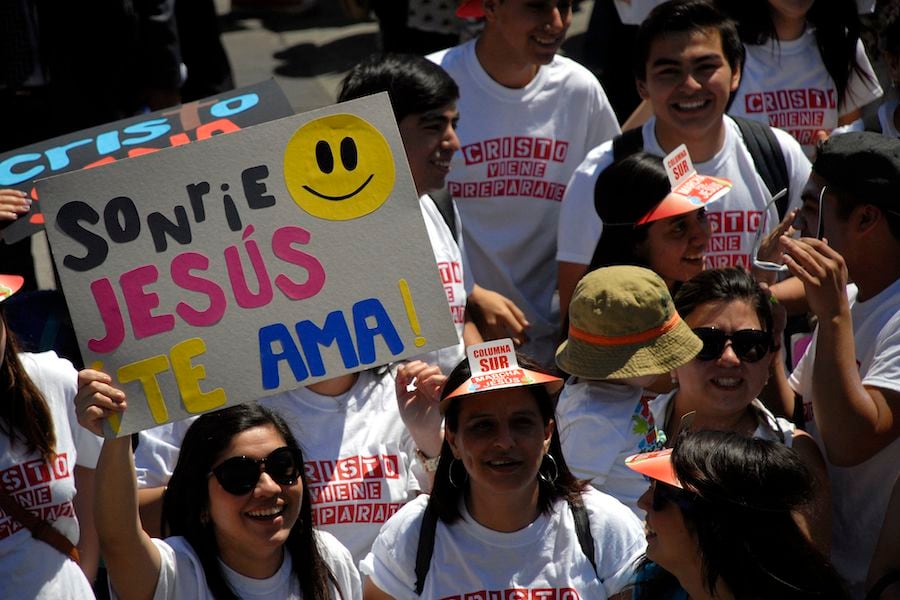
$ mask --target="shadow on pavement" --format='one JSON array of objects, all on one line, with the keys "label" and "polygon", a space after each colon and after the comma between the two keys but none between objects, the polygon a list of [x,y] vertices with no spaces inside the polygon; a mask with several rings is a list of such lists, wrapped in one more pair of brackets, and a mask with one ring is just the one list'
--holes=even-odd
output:
[{"label": "shadow on pavement", "polygon": [[274,54],[274,58],[282,63],[275,67],[274,73],[286,77],[308,77],[348,71],[362,59],[378,50],[376,33],[363,33],[349,36],[321,45],[309,43],[301,43]]}]

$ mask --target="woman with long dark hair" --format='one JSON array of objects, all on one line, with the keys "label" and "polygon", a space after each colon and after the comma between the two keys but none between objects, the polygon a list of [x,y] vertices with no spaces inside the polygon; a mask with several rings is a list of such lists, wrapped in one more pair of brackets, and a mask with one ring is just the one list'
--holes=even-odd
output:
[{"label": "woman with long dark hair", "polygon": [[[360,582],[350,554],[332,535],[313,530],[310,495],[305,481],[302,452],[285,422],[276,414],[256,404],[244,404],[201,415],[186,432],[176,467],[164,495],[163,516],[171,536],[163,540],[150,538],[141,525],[130,436],[105,440],[98,463],[98,476],[104,483],[96,498],[97,526],[112,588],[119,598],[205,598],[221,600],[243,597],[333,599],[351,600],[360,596]],[[98,433],[103,419],[124,409],[124,393],[110,386],[106,374],[84,370],[76,404],[80,424]]]},{"label": "woman with long dark hair", "polygon": [[816,481],[797,454],[780,443],[757,439],[726,431],[695,431],[681,437],[673,449],[629,458],[628,466],[651,478],[651,485],[639,502],[646,511],[647,546],[646,559],[638,568],[635,600],[668,598],[715,599],[798,599],[845,600],[849,597],[839,576],[809,540],[796,521],[796,510],[810,501]]},{"label": "woman with long dark hair", "polygon": [[803,525],[813,541],[825,552],[830,546],[830,497],[824,460],[812,438],[785,419],[773,415],[757,398],[769,378],[770,368],[777,357],[776,337],[773,333],[773,309],[769,297],[748,273],[736,267],[704,271],[684,284],[674,296],[675,309],[704,344],[694,359],[673,371],[677,388],[650,401],[650,408],[657,426],[664,428],[667,440],[675,440],[680,433],[683,415],[694,413],[695,428],[732,431],[745,436],[776,441],[794,449],[819,480],[813,500],[801,510]]},{"label": "woman with long dark hair", "polygon": [[629,578],[632,563],[644,546],[637,518],[622,504],[578,481],[567,468],[555,430],[553,398],[563,381],[531,368],[521,367],[508,338],[468,348],[468,357],[453,370],[442,392],[440,406],[445,418],[445,435],[431,496],[422,496],[407,504],[386,524],[360,569],[369,576],[365,594],[368,599],[466,597],[469,593],[485,591],[505,598],[511,589],[556,590],[555,595],[562,597],[562,590],[574,591],[571,597],[592,598],[616,597]]},{"label": "woman with long dark hair", "polygon": [[52,352],[36,353],[20,352],[13,333],[8,330],[2,309],[3,301],[22,287],[23,277],[0,275],[0,426],[0,585],[0,598],[85,599],[94,597],[88,578],[95,574],[97,558],[96,540],[91,546],[90,505],[94,466],[100,441],[77,427],[71,403],[77,391],[77,373],[71,363]]},{"label": "woman with long dark hair", "polygon": [[711,235],[711,227],[706,214],[706,204],[698,202],[683,202],[678,209],[660,210],[673,197],[670,182],[661,158],[641,151],[626,157],[610,166],[601,173],[595,186],[595,208],[603,223],[603,230],[588,271],[603,267],[617,265],[634,265],[649,268],[662,277],[671,291],[703,269],[707,244]]},{"label": "woman with long dark hair", "polygon": [[[812,157],[820,130],[827,134],[839,126],[849,125],[860,119],[862,107],[880,98],[882,91],[860,39],[860,24],[854,0],[718,0],[719,6],[735,20],[746,51],[740,86],[729,110],[730,114],[756,120],[788,131],[801,143],[808,157]],[[860,120],[852,127],[863,128]]]}]

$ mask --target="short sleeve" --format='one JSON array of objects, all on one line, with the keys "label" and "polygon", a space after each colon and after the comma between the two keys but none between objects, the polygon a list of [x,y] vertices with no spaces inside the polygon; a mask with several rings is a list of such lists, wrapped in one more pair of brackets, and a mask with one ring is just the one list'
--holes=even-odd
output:
[{"label": "short sleeve", "polygon": [[590,490],[582,495],[588,512],[591,525],[591,532],[594,537],[597,572],[602,581],[608,596],[613,596],[621,591],[632,582],[635,567],[646,550],[646,541],[642,524],[630,509],[610,496],[594,490]]},{"label": "short sleeve", "polygon": [[359,573],[348,550],[332,535],[327,532],[317,530],[316,534],[320,551],[325,561],[328,565],[339,587],[340,595],[334,597],[342,600],[362,600],[362,587]]},{"label": "short sleeve", "polygon": [[371,551],[360,563],[361,574],[368,576],[378,588],[397,600],[414,600],[418,598],[415,591],[415,559],[422,519],[428,496],[421,496],[406,505],[385,523],[374,543]]},{"label": "short sleeve", "polygon": [[160,568],[153,600],[174,600],[182,598],[201,598],[207,596],[205,576],[201,565],[195,554],[191,550],[183,551],[185,546],[190,547],[180,538],[171,538],[164,540],[153,538],[153,542],[160,554]]},{"label": "short sleeve", "polygon": [[557,261],[588,265],[591,261],[602,231],[602,223],[594,207],[594,188],[599,174],[612,163],[612,143],[608,142],[592,150],[574,172],[569,181],[561,204],[558,228]]},{"label": "short sleeve", "polygon": [[863,385],[894,391],[900,391],[900,315],[895,315],[881,331],[876,339],[874,352],[871,364],[862,380]]},{"label": "short sleeve", "polygon": [[867,54],[862,40],[858,38],[856,49],[856,61],[861,71],[851,69],[849,81],[844,103],[841,107],[842,115],[846,114],[863,107],[883,96],[883,91],[879,83]]},{"label": "short sleeve", "polygon": [[[616,460],[627,441],[621,430],[621,425],[604,416],[585,393],[561,396],[557,411],[557,416],[563,453],[571,470],[580,478],[591,479],[591,484],[596,487],[604,483]],[[596,440],[603,440],[603,444],[598,444]]]},{"label": "short sleeve", "polygon": [[140,432],[138,444],[134,456],[138,486],[142,488],[148,488],[161,487],[167,485],[176,465],[183,437],[188,428],[195,418],[166,424]]},{"label": "short sleeve", "polygon": [[618,119],[601,85],[591,74],[591,87],[593,98],[593,114],[587,119],[588,131],[586,148],[594,148],[612,139],[621,133]]}]

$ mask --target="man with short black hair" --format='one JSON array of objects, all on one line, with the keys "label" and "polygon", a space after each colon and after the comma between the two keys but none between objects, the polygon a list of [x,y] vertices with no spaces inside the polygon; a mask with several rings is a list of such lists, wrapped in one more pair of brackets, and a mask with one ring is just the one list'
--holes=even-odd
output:
[{"label": "man with short black hair", "polygon": [[854,597],[863,598],[862,589],[894,482],[900,472],[900,142],[877,134],[856,132],[833,137],[820,147],[807,188],[798,222],[805,237],[797,241],[783,236],[781,242],[789,269],[805,287],[807,302],[819,321],[813,341],[789,379],[792,388],[802,397],[808,429],[824,448],[828,459],[834,514],[832,559],[839,572],[848,580]]},{"label": "man with short black hair", "polygon": [[[769,230],[780,222],[778,209],[773,205],[764,213],[773,193],[757,171],[757,164],[738,123],[724,114],[739,84],[744,53],[735,24],[707,0],[673,0],[655,8],[639,28],[633,68],[639,93],[651,106],[655,115],[641,128],[637,148],[663,157],[680,145],[685,143],[698,173],[730,179],[735,184],[728,196],[708,211],[712,234],[706,255],[707,267],[741,266],[750,269],[753,238],[764,219]],[[559,288],[561,304],[565,307],[575,285],[589,265],[603,227],[594,207],[594,188],[598,175],[614,161],[614,143],[608,142],[591,151],[572,177],[562,204],[558,236]],[[798,143],[786,132],[770,129],[782,156],[790,191],[788,209],[800,205],[800,192],[808,177],[809,163]]]}]

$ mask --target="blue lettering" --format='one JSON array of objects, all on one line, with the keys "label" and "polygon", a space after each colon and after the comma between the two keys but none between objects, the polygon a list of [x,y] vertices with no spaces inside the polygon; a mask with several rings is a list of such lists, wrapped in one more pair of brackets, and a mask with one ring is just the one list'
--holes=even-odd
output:
[{"label": "blue lettering", "polygon": [[45,154],[48,160],[51,170],[56,171],[68,167],[70,163],[68,155],[68,150],[78,147],[91,144],[92,139],[77,140],[68,144],[47,150]]},{"label": "blue lettering", "polygon": [[13,171],[15,167],[21,164],[41,160],[41,154],[33,153],[12,156],[0,163],[0,185],[7,186],[15,185],[34,178],[46,168],[42,165],[38,165],[20,173]]},{"label": "blue lettering", "polygon": [[[259,103],[259,96],[254,93],[250,93],[226,100],[220,101],[213,105],[210,109],[211,114],[217,118],[228,117],[239,113],[249,109]],[[231,106],[236,102],[237,106]]]},{"label": "blue lettering", "polygon": [[[370,364],[376,361],[375,337],[381,335],[385,343],[392,354],[397,355],[403,351],[404,346],[389,316],[380,301],[374,298],[370,298],[355,303],[352,308],[353,319],[356,336],[359,359],[362,364]],[[374,324],[370,327],[370,319],[374,319]]]},{"label": "blue lettering", "polygon": [[[260,328],[258,335],[263,388],[267,390],[279,387],[280,380],[279,373],[279,362],[283,360],[287,362],[297,382],[305,380],[309,375],[300,353],[293,340],[289,331],[285,325],[277,323]],[[276,352],[272,346],[277,342],[280,346],[282,351]]]},{"label": "blue lettering", "polygon": [[143,137],[137,137],[123,140],[121,144],[128,145],[135,145],[150,141],[159,137],[169,132],[171,128],[166,118],[159,118],[137,123],[124,128],[123,132],[127,134],[143,134]]},{"label": "blue lettering", "polygon": [[103,155],[115,152],[121,149],[121,144],[119,140],[119,134],[118,130],[107,132],[105,132],[97,136],[96,141],[96,146],[98,154]]},{"label": "blue lettering", "polygon": [[336,340],[345,368],[350,369],[357,367],[359,363],[349,329],[341,311],[333,311],[326,318],[324,326],[320,329],[316,324],[309,320],[296,323],[296,330],[312,376],[322,376],[326,373],[319,346],[331,346]]}]

